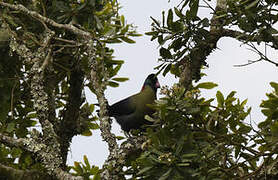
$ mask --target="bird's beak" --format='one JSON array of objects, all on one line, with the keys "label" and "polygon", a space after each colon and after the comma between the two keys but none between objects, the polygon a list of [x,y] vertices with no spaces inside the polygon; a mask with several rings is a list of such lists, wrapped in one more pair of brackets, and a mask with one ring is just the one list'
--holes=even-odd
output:
[{"label": "bird's beak", "polygon": [[157,87],[155,88],[160,88],[160,83],[157,81],[155,85]]}]

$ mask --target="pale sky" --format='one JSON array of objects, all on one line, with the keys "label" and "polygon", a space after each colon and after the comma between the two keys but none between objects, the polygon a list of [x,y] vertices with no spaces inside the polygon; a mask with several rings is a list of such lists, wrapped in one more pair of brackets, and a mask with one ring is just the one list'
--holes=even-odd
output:
[{"label": "pale sky", "polygon": [[[237,91],[236,97],[239,97],[241,101],[248,99],[247,105],[252,107],[251,116],[247,118],[257,123],[264,120],[264,116],[260,113],[259,105],[262,99],[266,99],[265,93],[272,91],[268,82],[274,81],[278,83],[278,68],[271,64],[266,62],[261,62],[244,67],[234,67],[234,65],[247,63],[248,60],[255,60],[259,57],[235,40],[230,38],[222,38],[217,45],[218,49],[209,56],[207,60],[209,68],[203,71],[208,77],[202,78],[201,82],[212,81],[220,85],[212,90],[205,90],[201,93],[208,98],[215,97],[216,91],[219,90],[226,96],[232,91]],[[105,95],[110,105],[139,91],[147,75],[154,72],[153,68],[160,64],[157,62],[159,49],[156,41],[151,42],[149,36],[142,36],[135,39],[137,44],[121,44],[110,46],[115,49],[115,54],[116,58],[126,61],[118,75],[120,77],[127,77],[131,80],[120,84],[119,88],[108,88]],[[120,13],[124,14],[128,23],[132,23],[138,27],[137,31],[142,34],[149,31],[151,22],[150,16],[160,20],[162,10],[168,10],[175,3],[168,3],[168,0],[155,0],[151,1],[147,0],[134,1],[128,0],[120,0],[122,8]],[[102,141],[99,130],[93,132],[91,137],[78,136],[74,137],[72,143],[68,159],[68,164],[72,165],[74,161],[83,161],[83,155],[87,155],[90,163],[101,167],[107,157],[108,152],[106,143]],[[169,74],[165,78],[161,75],[158,77],[161,85],[166,85],[170,86],[178,80]],[[121,129],[115,121],[112,125],[113,132],[117,135],[121,135]],[[86,98],[91,103],[96,103],[95,96],[86,90]],[[274,60],[278,59],[278,55],[274,51],[268,50],[269,58]],[[206,9],[202,9],[200,15],[210,18],[211,16]],[[264,49],[262,45],[260,48]]]}]

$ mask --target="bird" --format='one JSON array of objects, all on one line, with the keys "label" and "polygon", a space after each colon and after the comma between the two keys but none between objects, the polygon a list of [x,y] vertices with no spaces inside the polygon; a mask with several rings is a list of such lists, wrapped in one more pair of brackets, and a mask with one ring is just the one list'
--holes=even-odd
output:
[{"label": "bird", "polygon": [[119,101],[112,105],[107,107],[108,115],[108,116],[113,117],[115,118],[117,122],[121,127],[121,128],[124,132],[128,132],[132,129],[141,129],[142,125],[146,124],[150,124],[150,122],[145,119],[145,115],[147,115],[151,116],[155,111],[149,105],[154,103],[154,102],[157,98],[157,89],[161,87],[160,86],[159,82],[155,74],[152,74],[148,75],[144,82],[144,83],[140,92],[124,99]]}]

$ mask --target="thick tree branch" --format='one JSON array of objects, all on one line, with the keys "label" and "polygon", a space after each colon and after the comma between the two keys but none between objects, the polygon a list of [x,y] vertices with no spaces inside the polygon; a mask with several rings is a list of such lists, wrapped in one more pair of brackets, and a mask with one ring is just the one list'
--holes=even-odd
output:
[{"label": "thick tree branch", "polygon": [[47,171],[48,174],[53,175],[62,180],[67,179],[75,179],[82,180],[82,177],[75,177],[69,173],[63,170],[63,160],[60,146],[59,139],[54,129],[53,123],[55,122],[55,108],[52,102],[53,98],[51,88],[48,90],[46,80],[47,79],[46,72],[49,68],[49,66],[52,62],[51,50],[51,46],[48,45],[54,35],[54,32],[46,31],[42,46],[35,53],[28,49],[24,44],[20,45],[13,39],[10,46],[22,57],[30,64],[32,65],[29,75],[31,82],[31,93],[34,99],[34,108],[37,113],[39,121],[42,127],[43,134],[41,138],[35,142],[33,142],[34,136],[27,140],[23,147],[27,146],[29,151],[32,152],[43,165]]},{"label": "thick tree branch", "polygon": [[[30,71],[32,75],[32,81],[31,86],[32,90],[31,92],[33,96],[34,100],[34,108],[37,112],[39,120],[42,126],[43,136],[43,142],[48,146],[43,150],[47,153],[43,156],[41,156],[44,167],[48,170],[49,174],[54,173],[58,179],[70,179],[68,178],[77,179],[84,179],[81,177],[74,177],[70,174],[62,170],[63,166],[63,162],[60,144],[57,135],[54,130],[53,124],[49,118],[49,114],[51,110],[56,108],[50,106],[49,99],[52,94],[47,94],[45,90],[46,86],[45,79],[46,79],[44,69],[46,68],[42,68],[42,63],[38,56],[38,60],[34,64]],[[46,51],[39,51],[37,52],[42,53]]]},{"label": "thick tree branch", "polygon": [[2,134],[0,132],[0,142],[4,144],[9,147],[15,147],[20,148],[22,149],[30,152],[31,151],[28,147],[27,145],[26,147],[27,140],[23,138],[16,139]]},{"label": "thick tree branch", "polygon": [[106,87],[106,85],[105,80],[100,79],[100,74],[97,73],[101,73],[105,76],[105,72],[104,67],[101,61],[96,61],[95,58],[95,50],[93,46],[93,40],[89,40],[86,44],[88,44],[88,48],[87,51],[90,58],[90,65],[91,70],[90,77],[91,81],[94,87],[97,98],[100,105],[100,125],[101,135],[103,139],[103,140],[107,142],[109,151],[110,153],[106,161],[103,166],[103,171],[101,175],[102,179],[107,180],[113,179],[114,180],[120,179],[119,174],[122,174],[122,170],[121,165],[120,167],[117,161],[116,161],[118,156],[120,156],[119,152],[119,148],[117,143],[116,140],[116,136],[112,133],[111,132],[111,124],[112,122],[110,118],[108,117],[107,112],[107,101],[104,95],[104,91]]},{"label": "thick tree branch", "polygon": [[207,63],[205,61],[207,57],[214,49],[216,49],[218,40],[222,37],[222,33],[223,29],[222,27],[222,23],[219,18],[218,19],[216,15],[218,10],[219,11],[225,10],[226,6],[226,0],[218,0],[217,3],[215,10],[215,13],[211,20],[211,27],[208,38],[201,43],[199,43],[194,47],[191,49],[190,53],[186,56],[177,64],[178,66],[181,70],[181,75],[178,83],[187,89],[192,82],[192,80],[197,80],[197,82],[200,78],[200,70],[202,66],[203,65]]},{"label": "thick tree branch", "polygon": [[17,169],[0,164],[0,179],[3,180],[55,180],[55,178],[43,173],[39,171],[33,170],[23,170]]},{"label": "thick tree branch", "polygon": [[[239,31],[228,29],[224,29],[226,28],[222,29],[219,31],[214,32],[222,36],[223,37],[230,37],[238,40],[241,41],[246,42],[244,41],[253,42],[257,42],[262,40],[258,37],[244,33]],[[278,38],[278,36],[273,36],[274,40],[276,38]],[[271,42],[269,41],[263,41],[266,42]]]},{"label": "thick tree branch", "polygon": [[84,31],[70,24],[61,24],[57,23],[51,19],[48,18],[43,16],[38,13],[37,12],[28,10],[27,8],[20,4],[19,5],[15,5],[3,2],[0,2],[0,5],[4,7],[7,7],[14,10],[17,10],[23,13],[48,24],[54,27],[65,29],[70,31],[78,35],[80,35],[84,37],[85,38],[90,38],[93,36],[88,32]]}]

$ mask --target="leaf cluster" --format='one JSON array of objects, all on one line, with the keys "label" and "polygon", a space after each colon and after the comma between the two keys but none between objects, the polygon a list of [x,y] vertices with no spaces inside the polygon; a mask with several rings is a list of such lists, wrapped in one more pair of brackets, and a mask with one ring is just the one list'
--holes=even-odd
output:
[{"label": "leaf cluster", "polygon": [[145,118],[155,123],[148,127],[146,132],[147,140],[142,146],[142,152],[138,154],[132,154],[125,173],[133,178],[140,179],[159,179],[163,180],[168,179],[245,179],[251,178],[262,179],[268,178],[273,179],[277,178],[277,120],[278,84],[274,82],[270,83],[274,90],[273,92],[267,94],[268,99],[263,101],[261,105],[263,114],[268,118],[259,124],[259,130],[246,123],[248,115],[250,116],[251,108],[246,107],[247,100],[241,101],[235,97],[236,93],[234,90],[225,97],[219,90],[216,94],[215,99],[206,99],[200,96],[200,89],[210,89],[218,85],[211,82],[207,82],[198,84],[188,91],[178,85],[174,85],[171,89],[164,87],[162,90],[164,97],[158,100],[153,106],[156,111],[155,116]]},{"label": "leaf cluster", "polygon": [[[186,60],[192,62],[193,68],[200,69],[193,73],[193,79],[200,80],[200,70],[202,66],[207,66],[205,59],[211,52],[211,48],[216,47],[216,44],[213,44],[213,38],[217,38],[218,35],[221,36],[221,34],[212,34],[213,26],[217,26],[218,29],[225,28],[230,30],[239,29],[239,34],[235,38],[234,34],[233,37],[244,43],[256,42],[258,44],[263,42],[267,42],[269,47],[277,49],[277,36],[278,32],[276,26],[278,20],[277,15],[277,2],[274,0],[258,0],[254,1],[250,0],[245,1],[241,0],[227,0],[227,7],[223,9],[219,8],[213,8],[211,2],[195,0],[182,0],[177,7],[171,8],[166,12],[162,11],[162,20],[160,21],[152,17],[151,18],[153,22],[151,31],[145,34],[151,36],[151,40],[157,40],[160,47],[160,65],[155,68],[163,72],[164,77],[169,71],[176,76],[180,77],[180,62]],[[213,21],[211,21],[206,17],[201,17],[199,12],[201,8],[206,8],[211,10],[211,14],[213,14]]]},{"label": "leaf cluster", "polygon": [[91,165],[90,164],[88,159],[86,155],[83,156],[84,163],[80,162],[74,162],[74,166],[71,167],[71,169],[75,171],[73,175],[82,176],[84,177],[84,180],[91,180],[89,179],[96,180],[100,180],[100,170],[97,166]]}]

